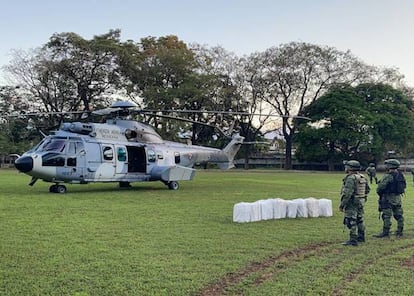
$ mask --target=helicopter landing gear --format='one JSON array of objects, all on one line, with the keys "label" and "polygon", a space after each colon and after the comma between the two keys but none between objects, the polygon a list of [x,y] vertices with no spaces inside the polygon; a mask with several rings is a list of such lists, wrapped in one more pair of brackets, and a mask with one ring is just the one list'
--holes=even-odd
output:
[{"label": "helicopter landing gear", "polygon": [[49,192],[56,193],[62,193],[62,194],[67,192],[67,190],[66,186],[58,184],[54,184],[49,187]]},{"label": "helicopter landing gear", "polygon": [[119,183],[119,187],[122,188],[128,188],[132,187],[130,184],[130,182],[126,182],[122,181],[120,182]]},{"label": "helicopter landing gear", "polygon": [[171,190],[178,190],[179,188],[179,183],[176,181],[171,181],[167,183],[168,188]]}]

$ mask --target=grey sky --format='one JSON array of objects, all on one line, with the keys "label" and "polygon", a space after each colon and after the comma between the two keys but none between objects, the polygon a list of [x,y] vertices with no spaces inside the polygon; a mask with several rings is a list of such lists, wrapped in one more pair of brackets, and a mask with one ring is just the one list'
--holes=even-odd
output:
[{"label": "grey sky", "polygon": [[211,0],[207,1],[187,0],[117,0],[13,0],[0,0],[1,7],[0,12],[0,66],[9,63],[11,49],[29,49],[38,47],[46,43],[53,33],[74,32],[88,39],[95,35],[106,33],[111,29],[121,29],[123,40],[132,39],[138,41],[141,37],[154,36],[176,35],[186,43],[195,42],[212,46],[219,45],[239,55],[248,54],[292,41],[300,41],[335,47],[340,50],[348,50],[367,63],[379,66],[396,67],[406,76],[407,83],[414,88],[414,42],[411,34],[414,27],[414,19],[411,15],[414,10],[414,1],[404,0],[387,1],[383,0],[255,0]]}]

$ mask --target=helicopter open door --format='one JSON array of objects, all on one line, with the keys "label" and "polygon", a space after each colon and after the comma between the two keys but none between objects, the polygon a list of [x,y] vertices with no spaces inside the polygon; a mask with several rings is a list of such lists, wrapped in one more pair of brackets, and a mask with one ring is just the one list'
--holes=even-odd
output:
[{"label": "helicopter open door", "polygon": [[147,160],[145,148],[144,146],[127,146],[126,149],[127,149],[128,161],[128,170],[127,168],[128,173],[146,173],[147,169]]}]

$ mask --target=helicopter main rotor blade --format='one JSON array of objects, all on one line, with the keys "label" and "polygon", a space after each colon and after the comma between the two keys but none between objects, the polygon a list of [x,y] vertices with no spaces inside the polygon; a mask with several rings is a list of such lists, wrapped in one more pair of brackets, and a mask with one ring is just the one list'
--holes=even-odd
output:
[{"label": "helicopter main rotor blade", "polygon": [[[273,117],[298,119],[311,120],[311,118],[303,116],[297,115],[284,115],[276,114],[254,113],[245,112],[233,111],[222,111],[200,110],[176,110],[172,109],[168,110],[145,110],[141,110],[137,112],[144,113],[157,112],[182,113],[186,113],[191,114],[195,113],[202,114],[222,114],[233,115],[250,116],[254,116]],[[158,115],[153,115],[156,116],[160,116]]]},{"label": "helicopter main rotor blade", "polygon": [[53,111],[49,112],[34,112],[26,113],[6,114],[0,114],[0,118],[4,118],[21,117],[34,117],[42,115],[67,115],[78,114],[89,113],[89,111]]},{"label": "helicopter main rotor blade", "polygon": [[155,114],[148,112],[149,113],[142,111],[141,114],[158,117],[176,120],[181,121],[188,122],[201,125],[208,126],[218,130],[219,132],[227,138],[231,138],[231,136],[227,134],[220,128],[216,126],[210,124],[197,121],[189,119],[178,117],[162,114]]}]

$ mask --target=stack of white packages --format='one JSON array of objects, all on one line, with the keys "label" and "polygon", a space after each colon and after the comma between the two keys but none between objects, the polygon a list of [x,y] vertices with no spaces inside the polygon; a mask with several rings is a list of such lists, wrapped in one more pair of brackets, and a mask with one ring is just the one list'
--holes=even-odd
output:
[{"label": "stack of white packages", "polygon": [[275,205],[274,204],[275,200],[273,199],[268,199],[266,200],[260,200],[261,219],[263,220],[267,220],[274,219],[274,209]]},{"label": "stack of white packages", "polygon": [[261,211],[261,205],[262,201],[260,199],[259,201],[253,202],[251,205],[251,221],[254,222],[262,220]]},{"label": "stack of white packages", "polygon": [[287,212],[287,208],[288,204],[285,200],[278,198],[275,199],[272,199],[273,203],[273,218],[275,219],[279,219],[286,218]]},{"label": "stack of white packages", "polygon": [[242,202],[235,204],[233,208],[233,221],[238,223],[251,222],[251,203],[245,202]]},{"label": "stack of white packages", "polygon": [[332,203],[332,201],[328,199],[320,199],[318,200],[319,204],[319,216],[322,217],[329,217],[333,216]]},{"label": "stack of white packages", "polygon": [[305,199],[294,199],[296,200],[292,200],[297,203],[298,208],[297,209],[297,217],[306,218],[308,217],[308,210]]},{"label": "stack of white packages", "polygon": [[332,201],[328,199],[317,199],[312,197],[310,198],[304,199],[284,200],[279,198],[262,200],[250,203],[246,202],[241,202],[234,205],[233,210],[233,221],[238,223],[253,222],[263,220],[290,218],[324,217],[328,217],[333,216]]},{"label": "stack of white packages", "polygon": [[306,205],[308,214],[308,217],[319,217],[319,202],[317,199],[310,197],[312,198],[308,198],[304,201],[306,201]]},{"label": "stack of white packages", "polygon": [[297,217],[298,209],[298,203],[296,201],[292,200],[288,200],[287,203],[287,215],[286,213],[287,218],[295,218]]}]

